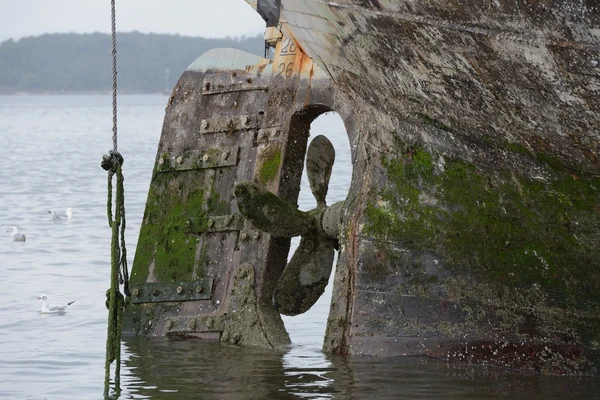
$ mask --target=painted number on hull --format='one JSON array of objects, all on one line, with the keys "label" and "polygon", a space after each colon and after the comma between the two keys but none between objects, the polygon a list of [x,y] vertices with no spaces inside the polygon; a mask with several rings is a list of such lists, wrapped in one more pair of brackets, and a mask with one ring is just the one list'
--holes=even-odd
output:
[{"label": "painted number on hull", "polygon": [[290,39],[286,37],[283,41],[282,49],[280,53],[280,55],[295,55],[296,53],[296,46],[294,42]]},{"label": "painted number on hull", "polygon": [[289,78],[292,74],[293,70],[293,62],[288,62],[290,63],[280,63],[278,67],[278,71],[277,76],[279,76],[285,73],[285,77]]},{"label": "painted number on hull", "polygon": [[[279,55],[284,57],[296,55],[297,45],[290,39],[286,37],[283,41],[281,50]],[[292,75],[294,62],[290,61],[288,62],[283,62],[278,65],[277,70],[277,76],[284,75],[287,79]]]}]

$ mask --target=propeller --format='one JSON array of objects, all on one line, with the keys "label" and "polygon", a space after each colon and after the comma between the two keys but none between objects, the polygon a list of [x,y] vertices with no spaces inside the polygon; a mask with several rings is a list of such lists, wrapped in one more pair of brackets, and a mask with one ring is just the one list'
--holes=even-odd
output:
[{"label": "propeller", "polygon": [[329,206],[326,205],[326,197],[335,156],[335,151],[332,144],[325,136],[319,135],[313,139],[308,148],[306,161],[307,173],[311,190],[317,202],[317,207],[309,211],[301,211],[294,205],[280,198],[263,187],[252,181],[238,183],[234,191],[240,212],[257,228],[276,237],[288,237],[301,236],[300,244],[284,270],[275,288],[273,299],[274,306],[282,314],[291,316],[303,313],[312,307],[323,293],[328,281],[333,264],[334,250],[338,248],[338,240],[341,223],[342,201]]}]

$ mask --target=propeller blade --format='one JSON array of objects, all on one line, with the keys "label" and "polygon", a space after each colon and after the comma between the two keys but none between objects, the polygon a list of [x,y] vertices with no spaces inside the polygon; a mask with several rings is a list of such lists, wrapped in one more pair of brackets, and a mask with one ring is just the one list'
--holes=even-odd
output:
[{"label": "propeller blade", "polygon": [[335,240],[330,239],[320,236],[308,236],[302,238],[299,246],[284,271],[276,286],[273,299],[274,306],[281,314],[292,316],[304,313],[313,306],[323,293],[327,284],[333,265]]},{"label": "propeller blade", "polygon": [[307,173],[311,190],[317,201],[317,207],[325,206],[325,202],[333,165],[335,158],[335,151],[331,142],[324,135],[318,135],[313,139],[308,148],[306,161]]},{"label": "propeller blade", "polygon": [[311,233],[315,231],[317,226],[317,222],[311,213],[301,211],[291,204],[254,182],[249,181],[236,184],[234,192],[238,204],[239,210],[255,227],[274,236],[281,237],[292,237]]}]

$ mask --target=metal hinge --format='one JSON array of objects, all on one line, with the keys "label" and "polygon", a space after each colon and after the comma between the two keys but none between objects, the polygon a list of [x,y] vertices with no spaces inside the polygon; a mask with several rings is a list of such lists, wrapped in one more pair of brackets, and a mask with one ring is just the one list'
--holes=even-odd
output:
[{"label": "metal hinge", "polygon": [[164,283],[160,282],[147,282],[143,284],[133,286],[131,290],[131,302],[134,304],[145,303],[168,302],[176,302],[200,300],[207,300],[211,299],[212,280],[206,279],[197,279],[199,280]]}]

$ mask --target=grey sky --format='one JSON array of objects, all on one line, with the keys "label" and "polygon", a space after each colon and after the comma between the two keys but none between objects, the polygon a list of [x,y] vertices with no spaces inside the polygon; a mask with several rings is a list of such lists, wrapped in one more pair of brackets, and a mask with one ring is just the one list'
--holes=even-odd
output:
[{"label": "grey sky", "polygon": [[[116,0],[117,30],[163,33],[178,33],[182,35],[213,37],[255,35],[264,32],[264,23],[260,16],[243,0]],[[30,36],[50,32],[110,32],[110,0],[0,0],[0,42],[10,38],[16,39],[25,36]]]}]

